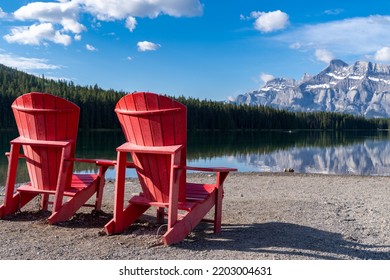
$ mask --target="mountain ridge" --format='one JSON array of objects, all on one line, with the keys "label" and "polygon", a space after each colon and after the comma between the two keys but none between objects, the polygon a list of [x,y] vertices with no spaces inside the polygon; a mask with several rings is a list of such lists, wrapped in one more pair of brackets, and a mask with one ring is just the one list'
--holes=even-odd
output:
[{"label": "mountain ridge", "polygon": [[258,90],[237,96],[234,101],[229,101],[230,103],[254,105],[261,105],[270,106],[279,109],[286,109],[292,111],[312,112],[317,111],[344,113],[362,116],[369,118],[390,118],[390,66],[386,65],[363,61],[358,61],[351,65],[349,65],[340,59],[336,59],[331,61],[327,67],[319,73],[313,76],[305,74],[300,80],[281,78],[276,78],[267,82],[263,87]]}]

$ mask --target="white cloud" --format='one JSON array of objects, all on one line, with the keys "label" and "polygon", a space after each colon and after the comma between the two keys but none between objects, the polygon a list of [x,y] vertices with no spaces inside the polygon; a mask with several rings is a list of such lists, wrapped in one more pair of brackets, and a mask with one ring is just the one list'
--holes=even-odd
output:
[{"label": "white cloud", "polygon": [[7,15],[2,9],[0,6],[0,18],[5,18]]},{"label": "white cloud", "polygon": [[274,79],[276,78],[273,75],[265,73],[261,73],[260,76],[261,81],[265,84],[269,81],[273,80]]},{"label": "white cloud", "polygon": [[161,14],[177,17],[190,16],[200,16],[203,12],[203,7],[199,0],[182,0],[178,1],[172,0],[152,0],[154,1],[146,0],[76,0],[84,6],[86,10],[94,15],[101,20],[120,20],[128,18],[129,16],[136,17],[146,17],[155,18]]},{"label": "white cloud", "polygon": [[74,36],[74,40],[79,41],[82,39],[82,36],[78,34],[77,34]]},{"label": "white cloud", "polygon": [[134,58],[129,56],[128,55],[127,60],[132,61],[133,59]]},{"label": "white cloud", "polygon": [[329,15],[336,15],[340,14],[345,10],[341,9],[337,8],[339,9],[334,9],[326,10],[325,9],[324,14]]},{"label": "white cloud", "polygon": [[161,47],[161,45],[151,42],[147,41],[137,42],[138,51],[142,52],[149,51],[154,51]]},{"label": "white cloud", "polygon": [[0,54],[0,63],[6,65],[6,66],[16,68],[20,70],[39,70],[57,69],[61,68],[60,66],[47,63],[47,59],[31,58],[11,55],[9,54]]},{"label": "white cloud", "polygon": [[[50,2],[32,2],[20,8],[13,13],[14,19],[22,21],[37,21],[32,26],[15,28],[11,29],[11,34],[7,35],[7,42],[12,43],[19,43],[37,45],[42,44],[41,40],[50,41],[66,45],[71,44],[72,37],[66,33],[72,33],[77,35],[87,30],[85,26],[79,22],[79,18],[80,14],[91,14],[98,19],[106,21],[126,20],[125,26],[132,32],[136,27],[137,22],[136,17],[146,17],[155,18],[161,15],[166,15],[176,17],[189,17],[202,15],[203,11],[203,6],[199,0],[99,0],[59,0]],[[43,37],[32,38],[26,33],[30,32],[38,26],[43,26],[43,24],[51,24],[51,27],[56,30],[51,38]],[[0,9],[0,17],[8,15]],[[79,36],[74,36],[75,40],[81,39]]]},{"label": "white cloud", "polygon": [[252,12],[251,14],[251,18],[256,18],[254,25],[257,30],[261,31],[266,33],[284,29],[289,25],[289,16],[285,13],[279,10],[275,11],[269,12]]},{"label": "white cloud", "polygon": [[133,32],[136,27],[137,22],[135,18],[131,16],[129,16],[126,20],[126,27],[131,31],[129,32]]},{"label": "white cloud", "polygon": [[97,49],[93,46],[89,44],[86,44],[86,49],[89,51],[97,51]]},{"label": "white cloud", "polygon": [[300,49],[301,48],[301,44],[298,42],[296,42],[292,44],[289,46],[291,49]]},{"label": "white cloud", "polygon": [[390,47],[384,47],[375,52],[375,57],[374,55],[375,60],[380,61],[389,62],[390,60]]},{"label": "white cloud", "polygon": [[318,49],[315,51],[315,55],[318,60],[323,62],[328,63],[332,60],[334,59],[334,58],[333,54],[329,51],[325,49]]},{"label": "white cloud", "polygon": [[78,15],[80,11],[80,7],[77,3],[77,1],[71,1],[67,2],[54,3],[52,2],[47,3],[41,2],[36,2],[30,3],[20,8],[14,12],[14,18],[22,21],[29,20],[37,20],[42,23],[51,23],[58,24],[62,25],[64,31],[72,32],[77,34],[82,32],[86,30],[85,26],[84,26],[77,21]]},{"label": "white cloud", "polygon": [[11,29],[11,34],[8,34],[3,37],[8,43],[16,43],[26,45],[40,45],[44,42],[48,41],[53,42],[57,44],[61,44],[66,46],[70,44],[72,40],[70,36],[66,34],[61,33],[60,31],[56,31],[51,23],[44,23],[40,24],[35,24],[31,26],[17,27]]},{"label": "white cloud", "polygon": [[390,38],[389,34],[390,22],[390,16],[375,16],[353,18],[312,25],[307,25],[285,33],[273,37],[278,40],[286,43],[292,48],[298,46],[300,50],[309,50],[326,49],[338,57],[345,55],[356,55],[358,56],[371,55],[384,46],[390,46]]},{"label": "white cloud", "polygon": [[227,97],[228,101],[233,102],[234,102],[236,101],[236,97],[232,96],[229,96]]}]

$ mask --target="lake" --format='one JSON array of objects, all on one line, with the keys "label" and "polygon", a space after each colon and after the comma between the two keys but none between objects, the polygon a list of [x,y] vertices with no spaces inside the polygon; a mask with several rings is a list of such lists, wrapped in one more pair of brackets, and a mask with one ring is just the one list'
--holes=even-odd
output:
[{"label": "lake", "polygon": [[[238,168],[239,171],[280,172],[287,168],[292,168],[295,172],[306,173],[340,174],[379,175],[390,175],[390,134],[386,131],[347,131],[343,132],[321,131],[268,131],[266,132],[193,132],[188,134],[188,165],[197,166],[224,166]],[[76,156],[86,158],[99,158],[112,159],[116,158],[115,148],[124,142],[124,137],[121,131],[80,131],[78,139]],[[0,185],[4,185],[7,169],[7,159],[4,154],[9,148],[9,141],[17,136],[17,131],[8,131],[0,130]],[[93,172],[93,165],[81,164],[76,166],[77,172]],[[22,168],[17,180],[21,182],[27,180],[27,171]],[[107,174],[108,178],[115,178],[115,169],[110,169]],[[127,176],[131,177],[135,176],[135,171],[129,170]]]}]

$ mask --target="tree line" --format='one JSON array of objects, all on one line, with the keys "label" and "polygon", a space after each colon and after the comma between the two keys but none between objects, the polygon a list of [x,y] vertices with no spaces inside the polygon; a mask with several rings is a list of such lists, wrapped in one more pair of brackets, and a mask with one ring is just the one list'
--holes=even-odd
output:
[{"label": "tree line", "polygon": [[[363,117],[344,114],[321,112],[292,112],[285,110],[281,110],[265,106],[255,106],[228,104],[227,103],[180,96],[175,99],[187,106],[188,130],[259,130],[282,129],[330,129],[334,130],[351,129],[387,129],[389,125],[389,119],[367,119]],[[81,109],[79,128],[84,129],[115,129],[120,127],[114,111],[115,106],[119,99],[126,93],[122,91],[104,90],[97,85],[91,86],[85,86],[75,85],[72,81],[56,80],[35,76],[0,64],[0,108],[1,112],[0,123],[0,128],[16,128],[11,107],[12,102],[19,96],[25,93],[34,91],[50,93],[59,96],[77,104]]]},{"label": "tree line", "polygon": [[389,119],[367,119],[363,117],[346,114],[327,112],[293,112],[260,105],[256,106],[229,104],[208,100],[202,100],[191,98],[179,97],[177,100],[187,106],[188,112],[188,129],[193,130],[264,130],[280,129],[284,130],[303,129],[312,130],[316,129],[323,130],[368,129],[388,129]]}]

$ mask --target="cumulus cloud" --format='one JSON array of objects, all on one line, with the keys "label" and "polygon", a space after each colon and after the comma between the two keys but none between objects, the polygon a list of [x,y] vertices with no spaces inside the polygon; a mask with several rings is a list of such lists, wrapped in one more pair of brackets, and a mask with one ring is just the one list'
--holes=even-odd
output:
[{"label": "cumulus cloud", "polygon": [[33,70],[48,70],[57,69],[61,68],[61,67],[57,65],[49,64],[46,59],[32,58],[28,58],[19,56],[15,56],[10,54],[0,54],[0,63],[6,65],[6,66],[16,68],[20,70],[26,70],[24,71]]},{"label": "cumulus cloud", "polygon": [[126,20],[126,27],[131,31],[129,32],[133,32],[136,27],[137,22],[135,18],[131,16],[129,16]]},{"label": "cumulus cloud", "polygon": [[307,25],[274,37],[277,40],[285,42],[292,48],[297,47],[301,50],[310,50],[325,49],[337,56],[350,55],[356,55],[360,56],[367,55],[372,55],[384,46],[390,46],[390,36],[388,36],[388,32],[390,24],[390,16],[382,16],[376,15],[374,16],[353,18],[312,25]]},{"label": "cumulus cloud", "polygon": [[96,50],[98,49],[93,46],[89,44],[86,44],[86,49],[89,51],[98,51]]},{"label": "cumulus cloud", "polygon": [[203,7],[199,0],[184,0],[178,1],[168,0],[109,0],[111,1],[103,0],[76,0],[85,7],[86,10],[96,16],[100,20],[120,20],[128,18],[129,16],[138,17],[146,17],[155,18],[162,14],[177,17],[188,16],[186,17],[198,16],[203,13]]},{"label": "cumulus cloud", "polygon": [[[251,16],[246,18],[246,19],[250,18],[255,19],[254,25],[255,29],[265,33],[281,30],[286,28],[289,24],[289,16],[285,13],[279,10],[275,11],[269,12],[255,12],[257,11],[251,12]],[[241,16],[241,19],[245,19],[245,17]]]},{"label": "cumulus cloud", "polygon": [[386,62],[390,62],[390,47],[384,47],[376,51],[376,52],[374,56],[375,60],[380,61]]},{"label": "cumulus cloud", "polygon": [[149,51],[154,51],[160,48],[162,46],[160,45],[152,42],[146,41],[142,41],[137,43],[138,51],[142,52]]},{"label": "cumulus cloud", "polygon": [[78,16],[80,8],[76,1],[68,1],[70,2],[48,3],[40,2],[36,2],[30,3],[20,8],[14,12],[14,18],[22,21],[29,20],[37,20],[42,23],[51,23],[58,24],[62,25],[64,31],[69,31],[77,34],[87,29],[77,21]]},{"label": "cumulus cloud", "polygon": [[3,38],[9,43],[16,43],[26,45],[40,45],[46,42],[52,42],[63,45],[67,46],[71,43],[72,39],[69,35],[61,33],[60,31],[54,29],[53,25],[50,23],[44,23],[40,24],[35,24],[31,26],[17,27],[11,29],[11,33],[4,36]]},{"label": "cumulus cloud", "polygon": [[[71,34],[76,40],[82,37],[76,36],[88,29],[78,21],[81,14],[90,14],[99,20],[106,21],[125,20],[125,25],[132,33],[136,27],[137,23],[136,17],[146,17],[155,18],[161,15],[166,15],[176,17],[185,17],[200,16],[203,12],[203,6],[199,0],[183,0],[179,1],[173,0],[70,0],[59,0],[50,2],[32,2],[20,8],[13,13],[14,19],[22,21],[37,21],[31,26],[12,28],[11,34],[7,35],[7,42],[12,43],[18,43],[39,45],[43,42],[39,40],[49,41],[60,44],[67,45],[71,43],[72,39]],[[34,39],[27,33],[30,33],[38,27],[49,26],[45,24],[50,24],[51,28],[50,33],[52,37],[47,36]],[[0,7],[0,17],[7,16]]]},{"label": "cumulus cloud", "polygon": [[332,60],[334,59],[334,58],[333,54],[329,51],[325,49],[318,49],[315,51],[315,55],[318,60],[323,62],[328,63]]},{"label": "cumulus cloud", "polygon": [[0,6],[0,18],[5,18],[7,15],[2,9]]},{"label": "cumulus cloud", "polygon": [[265,84],[270,81],[276,78],[273,75],[265,73],[261,73],[260,76],[261,81]]}]

